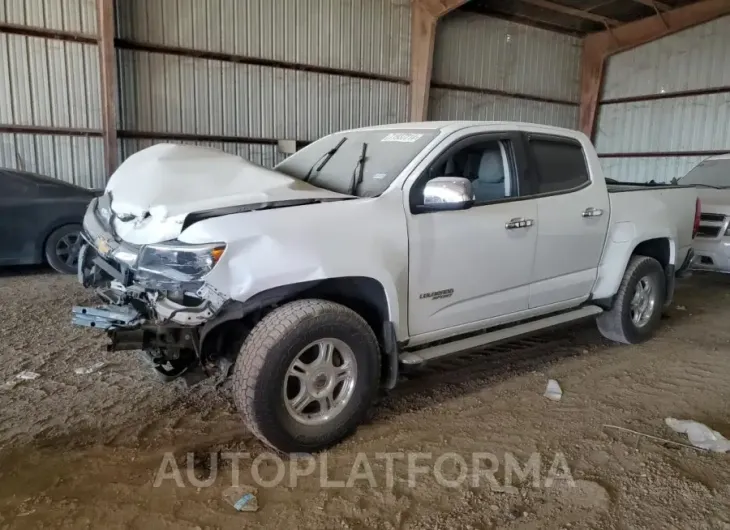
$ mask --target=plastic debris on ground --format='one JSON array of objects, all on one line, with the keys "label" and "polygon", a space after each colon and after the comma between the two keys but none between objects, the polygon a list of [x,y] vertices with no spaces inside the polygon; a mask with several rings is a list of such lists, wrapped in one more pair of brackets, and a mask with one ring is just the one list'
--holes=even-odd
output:
[{"label": "plastic debris on ground", "polygon": [[9,380],[4,383],[0,385],[0,390],[12,390],[16,386],[22,381],[31,381],[36,379],[40,377],[40,374],[33,372],[28,371],[24,371],[17,374],[13,379]]},{"label": "plastic debris on ground", "polygon": [[40,377],[40,374],[34,372],[28,371],[24,371],[16,375],[16,378],[20,380],[34,380]]},{"label": "plastic debris on ground", "polygon": [[550,379],[548,381],[546,390],[543,396],[553,401],[560,401],[562,397],[562,390],[560,386],[556,380]]},{"label": "plastic debris on ground", "polygon": [[238,511],[249,511],[254,512],[258,510],[258,502],[256,497],[257,489],[249,486],[234,486],[226,489],[223,493],[223,498]]},{"label": "plastic debris on ground", "polygon": [[672,418],[666,418],[665,423],[673,430],[678,433],[682,433],[686,434],[691,444],[696,447],[714,452],[724,453],[730,451],[730,441],[718,432],[713,430],[701,423],[691,420],[680,420]]},{"label": "plastic debris on ground", "polygon": [[681,305],[677,305],[676,308],[679,311],[686,311],[686,307]]},{"label": "plastic debris on ground", "polygon": [[74,371],[77,375],[85,375],[92,374],[98,371],[103,368],[107,364],[104,362],[99,362],[87,367],[76,368]]}]

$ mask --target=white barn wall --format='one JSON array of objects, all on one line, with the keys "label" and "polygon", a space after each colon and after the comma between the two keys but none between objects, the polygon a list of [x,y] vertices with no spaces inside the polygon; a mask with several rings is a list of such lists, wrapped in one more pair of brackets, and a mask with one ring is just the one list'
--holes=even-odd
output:
[{"label": "white barn wall", "polygon": [[730,17],[725,17],[655,41],[612,57],[608,62],[597,123],[596,144],[604,166],[612,177],[620,180],[642,182],[668,182],[685,174],[698,162],[709,156],[730,150]]},{"label": "white barn wall", "polygon": [[435,46],[429,119],[510,119],[573,128],[577,126],[578,113],[581,42],[579,38],[478,14],[454,12],[439,22]]}]

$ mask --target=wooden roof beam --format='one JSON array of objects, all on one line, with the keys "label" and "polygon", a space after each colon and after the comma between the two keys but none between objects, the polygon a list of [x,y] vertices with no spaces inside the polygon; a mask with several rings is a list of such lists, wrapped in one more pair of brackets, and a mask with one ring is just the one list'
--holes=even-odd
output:
[{"label": "wooden roof beam", "polygon": [[678,32],[716,19],[730,14],[730,0],[704,0],[699,2],[675,9],[604,31],[588,35],[583,41],[583,51],[581,73],[581,94],[579,128],[590,138],[593,134],[603,80],[606,59],[611,55],[637,47]]},{"label": "wooden roof beam", "polygon": [[433,16],[439,18],[445,15],[449,12],[459,7],[467,2],[469,0],[412,0],[413,7],[417,6],[424,9]]},{"label": "wooden roof beam", "polygon": [[651,0],[631,0],[638,3],[654,9],[661,12],[668,11],[672,9],[670,6],[659,1]]},{"label": "wooden roof beam", "polygon": [[730,0],[704,0],[636,21],[624,24],[609,31],[603,31],[591,34],[585,38],[585,42],[591,41],[601,45],[604,49],[607,56],[639,46],[658,39],[730,14]]},{"label": "wooden roof beam", "polygon": [[621,25],[620,21],[599,15],[586,10],[582,10],[559,4],[546,0],[519,0],[524,3],[552,11],[578,18],[603,24],[608,27]]}]

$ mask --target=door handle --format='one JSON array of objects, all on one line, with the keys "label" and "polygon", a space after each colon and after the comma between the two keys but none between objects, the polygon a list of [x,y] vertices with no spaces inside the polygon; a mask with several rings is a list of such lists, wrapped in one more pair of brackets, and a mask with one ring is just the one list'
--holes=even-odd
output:
[{"label": "door handle", "polygon": [[505,229],[514,229],[525,228],[530,227],[534,225],[534,220],[530,219],[518,218],[514,218],[505,224]]},{"label": "door handle", "polygon": [[582,217],[586,218],[593,217],[598,217],[602,215],[604,210],[596,208],[590,207],[589,207],[582,212]]}]

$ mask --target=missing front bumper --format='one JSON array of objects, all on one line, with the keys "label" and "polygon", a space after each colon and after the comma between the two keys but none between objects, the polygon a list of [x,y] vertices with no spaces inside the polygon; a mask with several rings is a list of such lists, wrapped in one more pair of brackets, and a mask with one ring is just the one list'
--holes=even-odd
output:
[{"label": "missing front bumper", "polygon": [[131,306],[123,306],[108,305],[99,307],[84,307],[76,306],[72,308],[72,324],[81,326],[106,330],[121,328],[133,328],[139,326],[144,320],[142,314]]},{"label": "missing front bumper", "polygon": [[108,348],[110,351],[127,350],[139,350],[164,349],[177,352],[188,349],[197,353],[199,344],[197,328],[175,325],[159,325],[144,318],[143,314],[130,306],[118,306],[108,305],[99,307],[81,307],[77,306],[72,309],[73,315],[72,324],[106,331],[111,341]]}]

